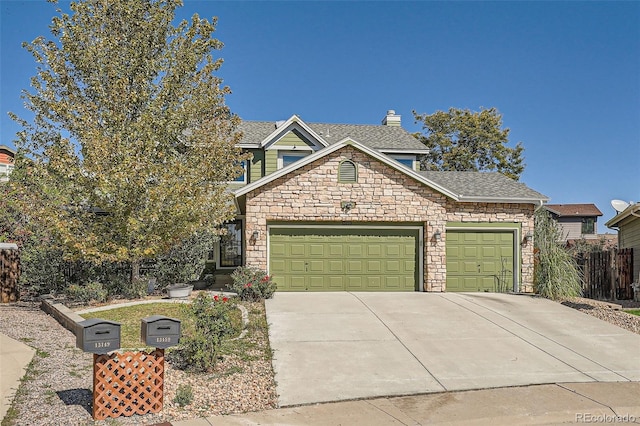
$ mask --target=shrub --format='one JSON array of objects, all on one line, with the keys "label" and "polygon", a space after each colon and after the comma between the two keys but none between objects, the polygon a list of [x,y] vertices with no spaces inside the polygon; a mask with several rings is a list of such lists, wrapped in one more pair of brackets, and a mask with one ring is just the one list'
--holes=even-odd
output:
[{"label": "shrub", "polygon": [[199,279],[205,270],[208,252],[212,249],[215,242],[219,237],[211,232],[202,231],[174,245],[169,252],[162,256],[158,257],[155,267],[154,275],[158,280],[159,289],[163,289],[168,286],[173,284],[186,282]]},{"label": "shrub", "polygon": [[177,404],[178,406],[183,407],[192,403],[193,399],[193,391],[191,386],[183,384],[178,386],[173,402]]},{"label": "shrub", "polygon": [[91,282],[91,283],[84,285],[73,284],[67,287],[65,291],[66,294],[71,300],[83,303],[88,303],[92,301],[101,302],[105,302],[107,299],[108,293],[99,282]]},{"label": "shrub", "polygon": [[581,296],[582,284],[581,275],[575,260],[569,252],[563,247],[562,234],[557,224],[546,210],[540,209],[536,212],[535,219],[534,244],[535,253],[534,286],[536,292],[544,297],[556,300],[567,297]]},{"label": "shrub", "polygon": [[271,298],[276,289],[276,284],[269,275],[265,272],[257,268],[251,267],[239,267],[231,274],[232,282],[227,288],[237,293],[241,300],[246,301],[256,301]]},{"label": "shrub", "polygon": [[237,333],[233,325],[230,314],[231,310],[235,308],[235,303],[229,298],[218,296],[212,297],[207,293],[201,292],[191,304],[185,307],[194,320],[194,329],[181,340],[179,351],[183,362],[187,364],[188,369],[204,372],[213,370],[220,356],[223,340]]},{"label": "shrub", "polygon": [[144,278],[136,278],[121,288],[121,293],[125,298],[132,299],[137,299],[145,297],[147,295],[148,287],[148,279]]},{"label": "shrub", "polygon": [[128,297],[124,294],[128,292],[127,287],[131,286],[130,270],[119,270],[113,265],[103,265],[97,276],[100,276],[100,280],[105,283],[105,286],[111,296],[123,296]]}]

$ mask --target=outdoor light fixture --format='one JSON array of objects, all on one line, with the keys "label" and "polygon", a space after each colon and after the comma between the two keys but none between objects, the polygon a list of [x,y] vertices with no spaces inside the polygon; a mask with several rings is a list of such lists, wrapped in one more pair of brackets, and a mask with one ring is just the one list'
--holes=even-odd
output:
[{"label": "outdoor light fixture", "polygon": [[441,239],[441,232],[438,228],[434,233],[433,237],[434,237],[436,241],[440,241]]},{"label": "outdoor light fixture", "polygon": [[533,237],[532,233],[530,232],[528,232],[524,237],[524,242],[527,243],[531,241]]},{"label": "outdoor light fixture", "polygon": [[257,231],[253,231],[252,235],[252,239],[255,240],[257,240],[259,236],[259,231],[255,230]]},{"label": "outdoor light fixture", "polygon": [[341,204],[341,208],[343,211],[343,212],[347,213],[356,206],[356,202],[354,201],[342,201]]}]

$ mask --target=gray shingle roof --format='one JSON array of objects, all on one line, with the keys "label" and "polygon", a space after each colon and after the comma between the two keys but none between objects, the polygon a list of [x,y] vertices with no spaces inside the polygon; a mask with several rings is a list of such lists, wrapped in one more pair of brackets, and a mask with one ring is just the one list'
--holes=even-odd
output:
[{"label": "gray shingle roof", "polygon": [[531,189],[524,184],[513,180],[497,172],[476,172],[454,171],[419,171],[420,174],[429,180],[458,195],[461,200],[472,198],[487,198],[499,200],[502,199],[515,199],[548,200],[548,197],[538,192]]},{"label": "gray shingle roof", "polygon": [[[396,126],[317,123],[304,122],[330,145],[348,137],[353,139],[371,148],[382,151],[389,150],[404,150],[412,152],[418,150],[425,150],[426,147],[402,127]],[[243,132],[242,144],[258,144],[276,129],[274,121],[242,121],[238,129]]]}]

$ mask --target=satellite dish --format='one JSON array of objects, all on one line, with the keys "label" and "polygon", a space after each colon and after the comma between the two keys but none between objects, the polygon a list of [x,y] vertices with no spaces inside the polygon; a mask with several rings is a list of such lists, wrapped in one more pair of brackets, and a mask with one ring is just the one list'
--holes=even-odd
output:
[{"label": "satellite dish", "polygon": [[619,213],[625,210],[629,205],[630,204],[624,201],[615,199],[611,201],[611,205],[617,213]]}]

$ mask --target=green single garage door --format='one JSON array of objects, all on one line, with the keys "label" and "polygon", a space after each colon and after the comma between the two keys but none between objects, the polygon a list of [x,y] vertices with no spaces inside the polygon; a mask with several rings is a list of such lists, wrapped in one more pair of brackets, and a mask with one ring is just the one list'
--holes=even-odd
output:
[{"label": "green single garage door", "polygon": [[513,290],[514,262],[514,232],[456,231],[447,231],[446,238],[446,291],[457,292],[475,292],[479,291],[498,292],[504,292]]},{"label": "green single garage door", "polygon": [[371,229],[337,228],[300,228],[270,227],[270,271],[280,291],[413,291],[417,289],[417,260],[419,233],[418,229],[398,228]]}]

